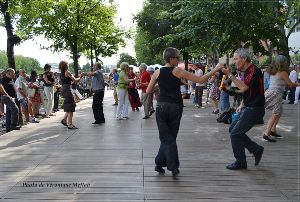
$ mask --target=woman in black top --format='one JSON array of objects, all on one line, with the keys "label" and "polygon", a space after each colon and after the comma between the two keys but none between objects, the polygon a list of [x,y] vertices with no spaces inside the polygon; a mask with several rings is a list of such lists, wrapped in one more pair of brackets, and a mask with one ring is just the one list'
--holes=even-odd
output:
[{"label": "woman in black top", "polygon": [[176,140],[182,114],[182,110],[183,104],[180,89],[181,79],[185,79],[200,83],[206,82],[213,74],[222,69],[222,65],[218,64],[211,72],[200,77],[197,76],[179,68],[174,68],[178,65],[179,59],[179,50],[171,47],[164,50],[163,57],[166,63],[165,66],[155,71],[152,76],[146,92],[150,93],[159,87],[160,93],[157,101],[156,114],[156,120],[159,132],[159,136],[161,144],[157,155],[155,159],[155,165],[156,163],[155,171],[161,173],[165,173],[164,167],[173,172],[172,173],[173,177],[176,177],[179,173],[179,164],[177,146]]},{"label": "woman in black top", "polygon": [[59,68],[61,72],[61,79],[62,85],[61,94],[64,99],[63,107],[65,112],[66,112],[64,118],[61,122],[63,125],[67,126],[68,129],[78,129],[77,127],[73,125],[72,121],[73,117],[73,112],[75,112],[75,108],[76,106],[75,102],[74,97],[71,91],[71,82],[77,82],[82,78],[76,78],[68,71],[69,67],[69,66],[68,62],[64,61],[61,61],[59,64]]},{"label": "woman in black top", "polygon": [[46,117],[47,118],[51,118],[49,117],[54,115],[52,113],[54,98],[54,86],[55,80],[53,72],[51,72],[51,67],[49,64],[45,64],[44,69],[45,72],[43,73],[44,87],[44,91],[46,95],[47,99]]}]

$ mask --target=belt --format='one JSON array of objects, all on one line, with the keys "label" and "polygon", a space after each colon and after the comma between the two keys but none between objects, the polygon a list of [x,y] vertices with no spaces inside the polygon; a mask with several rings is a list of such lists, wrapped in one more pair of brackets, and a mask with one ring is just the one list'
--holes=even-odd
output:
[{"label": "belt", "polygon": [[99,89],[97,90],[93,90],[94,93],[103,92],[105,90],[103,89]]}]

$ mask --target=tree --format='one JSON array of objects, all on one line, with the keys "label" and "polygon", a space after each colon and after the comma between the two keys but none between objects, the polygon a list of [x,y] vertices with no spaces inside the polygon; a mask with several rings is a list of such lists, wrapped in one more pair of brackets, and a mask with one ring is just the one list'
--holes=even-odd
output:
[{"label": "tree", "polygon": [[147,64],[162,63],[162,53],[165,48],[169,46],[173,46],[179,49],[183,50],[186,46],[186,41],[182,40],[174,42],[162,37],[174,32],[173,27],[177,25],[178,21],[169,17],[166,13],[175,11],[173,10],[178,8],[170,6],[179,0],[161,1],[153,1],[149,0],[144,3],[143,10],[135,16],[138,26],[135,38],[135,49],[138,62],[146,62]]},{"label": "tree", "polygon": [[4,20],[4,27],[6,28],[7,36],[7,52],[8,66],[11,68],[16,69],[15,65],[14,50],[14,45],[18,44],[21,40],[18,36],[14,34],[12,20],[12,16],[10,11],[9,11],[12,6],[11,2],[8,0],[0,0],[0,10],[3,16]]},{"label": "tree", "polygon": [[[30,57],[26,57],[18,55],[16,55],[15,58],[16,70],[20,69],[21,68],[25,69],[26,72],[29,73],[33,70],[37,71],[38,73],[42,73],[43,71],[39,62],[35,59]],[[7,69],[8,65],[8,60],[6,56],[7,55],[5,51],[0,51],[0,68],[3,69]]]},{"label": "tree", "polygon": [[155,64],[161,64],[163,63],[162,56],[162,51],[159,51],[159,53],[156,53],[152,50],[151,49],[149,45],[145,45],[148,44],[149,44],[150,39],[146,31],[141,30],[143,29],[138,28],[137,31],[135,38],[135,44],[134,46],[136,54],[136,58],[138,63]]},{"label": "tree", "polygon": [[[275,0],[271,1],[254,1],[250,0],[238,1],[225,1],[221,0],[209,1],[187,1],[183,0],[175,1],[162,1],[168,3],[167,7],[162,6],[159,8],[155,7],[157,2],[149,0],[145,5],[142,12],[137,16],[139,23],[138,25],[146,34],[144,38],[152,45],[159,41],[161,44],[168,45],[174,44],[186,53],[190,54],[194,57],[199,57],[200,54],[205,54],[217,61],[219,55],[231,53],[237,48],[242,47],[250,47],[256,54],[267,54],[271,55],[274,48],[288,56],[288,46],[287,41],[289,34],[299,23],[299,5],[299,1],[288,0],[284,1]],[[162,18],[167,22],[172,22],[172,29],[166,30],[163,35],[156,34],[161,32],[160,27],[153,28],[153,24],[157,23]],[[288,16],[293,17],[293,24],[286,38],[284,34],[285,32],[284,27],[287,27],[288,17],[284,18],[283,16]]]},{"label": "tree", "polygon": [[120,56],[120,58],[117,64],[117,67],[120,67],[120,65],[122,62],[126,62],[130,65],[138,66],[137,65],[137,63],[135,58],[131,56],[127,53],[121,53]]},{"label": "tree", "polygon": [[[115,27],[113,22],[113,18],[116,13],[116,8],[111,2],[107,3],[103,0],[88,0],[84,1],[78,0],[62,0],[58,1],[50,0],[45,1],[35,0],[29,1],[23,0],[19,8],[18,12],[22,14],[23,18],[19,22],[19,26],[23,31],[29,35],[44,35],[45,37],[53,42],[51,46],[43,48],[48,48],[54,51],[68,50],[71,52],[74,63],[75,76],[78,77],[78,59],[83,52],[90,49],[90,45],[91,40],[98,42],[102,37],[119,33]],[[106,48],[111,44],[106,44]]]}]

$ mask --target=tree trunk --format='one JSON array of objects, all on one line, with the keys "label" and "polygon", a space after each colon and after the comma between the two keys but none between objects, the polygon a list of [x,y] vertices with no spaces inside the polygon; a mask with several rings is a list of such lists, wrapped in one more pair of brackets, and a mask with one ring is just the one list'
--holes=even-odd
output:
[{"label": "tree trunk", "polygon": [[5,22],[5,26],[7,34],[7,49],[8,67],[11,68],[16,69],[15,65],[14,50],[13,32],[13,27],[12,25],[10,13],[8,11],[9,4],[9,0],[6,0],[3,4],[3,2],[0,3],[1,5],[1,12],[3,13]]},{"label": "tree trunk", "polygon": [[74,36],[73,39],[73,44],[71,48],[72,50],[73,59],[74,69],[75,77],[78,78],[78,57],[79,59],[78,51],[77,36]]},{"label": "tree trunk", "polygon": [[93,44],[91,41],[91,45],[90,49],[91,53],[90,52],[91,66],[91,71],[93,71]]},{"label": "tree trunk", "polygon": [[188,52],[184,51],[183,52],[183,58],[185,65],[185,70],[188,71]]}]

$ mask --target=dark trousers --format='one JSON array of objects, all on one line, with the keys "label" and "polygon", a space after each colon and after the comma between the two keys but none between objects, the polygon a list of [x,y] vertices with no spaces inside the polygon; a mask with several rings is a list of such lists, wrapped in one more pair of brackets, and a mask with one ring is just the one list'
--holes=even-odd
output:
[{"label": "dark trousers", "polygon": [[57,110],[59,107],[59,91],[56,91],[54,94],[54,104],[53,109]]},{"label": "dark trousers", "polygon": [[234,155],[237,161],[240,165],[247,165],[245,153],[245,147],[251,153],[253,153],[259,150],[260,146],[256,143],[251,140],[246,134],[246,132],[250,130],[257,122],[257,120],[262,120],[265,113],[265,109],[262,107],[244,107],[241,111],[238,116],[238,119],[231,124],[229,129],[232,147]]},{"label": "dark trousers", "polygon": [[98,91],[94,93],[93,97],[93,101],[92,106],[94,117],[96,122],[101,122],[105,121],[103,110],[103,105],[104,91]]},{"label": "dark trousers", "polygon": [[9,131],[17,126],[19,118],[19,109],[15,102],[13,101],[8,97],[4,95],[1,97],[2,103],[6,105],[6,131],[9,132]]},{"label": "dark trousers", "polygon": [[200,106],[202,106],[202,98],[203,94],[204,86],[196,86],[195,93],[195,97],[197,97],[197,104]]},{"label": "dark trousers", "polygon": [[295,95],[296,87],[292,87],[294,88],[290,88],[289,92],[288,97],[290,103],[294,103],[295,99]]},{"label": "dark trousers", "polygon": [[182,115],[182,104],[169,103],[163,102],[158,102],[156,109],[156,120],[159,132],[160,146],[158,153],[155,159],[155,164],[158,166],[164,167],[166,166],[168,170],[173,170],[179,167],[178,150],[176,141]]}]

